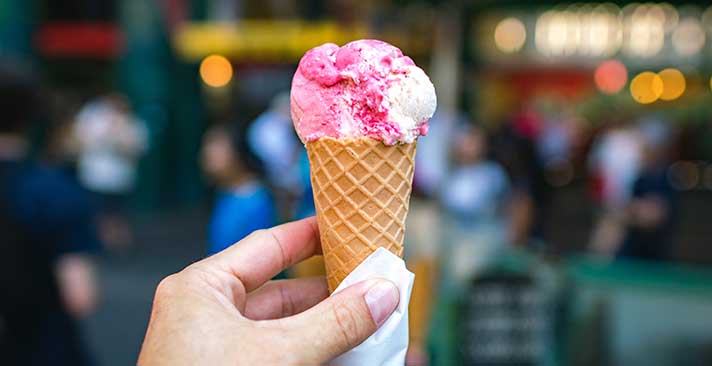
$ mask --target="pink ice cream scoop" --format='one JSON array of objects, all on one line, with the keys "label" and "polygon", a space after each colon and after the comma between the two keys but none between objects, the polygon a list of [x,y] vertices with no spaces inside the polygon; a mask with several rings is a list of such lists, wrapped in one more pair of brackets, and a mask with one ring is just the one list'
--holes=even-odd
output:
[{"label": "pink ice cream scoop", "polygon": [[436,108],[436,97],[433,85],[425,73],[397,48],[385,42],[376,40],[359,40],[348,43],[342,47],[329,43],[311,49],[302,58],[292,81],[291,98],[291,113],[296,131],[303,142],[315,141],[323,137],[342,139],[368,137],[382,141],[386,144],[413,143],[418,136],[427,134],[428,122]]}]

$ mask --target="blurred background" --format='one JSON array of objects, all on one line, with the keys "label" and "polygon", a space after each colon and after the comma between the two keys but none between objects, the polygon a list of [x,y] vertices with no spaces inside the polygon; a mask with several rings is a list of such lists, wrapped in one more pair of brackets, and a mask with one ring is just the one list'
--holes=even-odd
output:
[{"label": "blurred background", "polygon": [[[29,354],[33,365],[134,365],[147,323],[153,292],[161,278],[246,236],[250,231],[314,214],[306,155],[291,126],[288,94],[293,73],[303,52],[326,41],[341,44],[360,38],[379,38],[397,45],[431,76],[439,98],[429,135],[419,140],[415,178],[405,246],[408,265],[417,275],[411,306],[411,345],[407,362],[419,365],[712,365],[712,228],[708,217],[712,212],[712,7],[703,1],[659,3],[575,3],[517,1],[129,0],[3,0],[0,4],[0,161],[2,175],[0,337],[1,355]],[[283,277],[314,275],[324,271],[318,258],[279,275]]]}]

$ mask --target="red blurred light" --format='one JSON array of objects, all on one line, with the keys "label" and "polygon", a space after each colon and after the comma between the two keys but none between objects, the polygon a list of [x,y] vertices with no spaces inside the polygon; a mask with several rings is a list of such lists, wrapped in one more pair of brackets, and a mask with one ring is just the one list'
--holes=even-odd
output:
[{"label": "red blurred light", "polygon": [[121,54],[124,44],[124,37],[118,26],[110,23],[72,23],[59,22],[43,24],[36,35],[35,42],[41,54],[51,56],[60,56],[106,58],[113,58]]},{"label": "red blurred light", "polygon": [[624,64],[617,60],[609,60],[600,64],[595,71],[594,76],[594,82],[600,91],[607,94],[613,94],[617,93],[624,88],[627,82],[628,74]]}]

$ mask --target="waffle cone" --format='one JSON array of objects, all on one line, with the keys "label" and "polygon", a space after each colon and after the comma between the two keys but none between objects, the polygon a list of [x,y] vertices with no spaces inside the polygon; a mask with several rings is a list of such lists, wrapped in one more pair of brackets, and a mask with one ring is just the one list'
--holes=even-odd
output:
[{"label": "waffle cone", "polygon": [[416,144],[400,144],[389,146],[379,141],[364,137],[359,139],[339,140],[331,138],[323,138],[306,144],[311,170],[311,179],[329,290],[332,293],[346,276],[379,247],[383,247],[402,257],[406,218],[408,211],[413,176]]}]

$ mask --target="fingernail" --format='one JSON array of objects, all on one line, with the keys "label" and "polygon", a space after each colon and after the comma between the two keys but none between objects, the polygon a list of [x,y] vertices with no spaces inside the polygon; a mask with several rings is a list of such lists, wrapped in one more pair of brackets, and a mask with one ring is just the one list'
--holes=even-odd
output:
[{"label": "fingernail", "polygon": [[379,282],[368,290],[364,297],[372,318],[379,328],[395,309],[399,301],[399,293],[397,288],[392,282],[383,280]]}]

